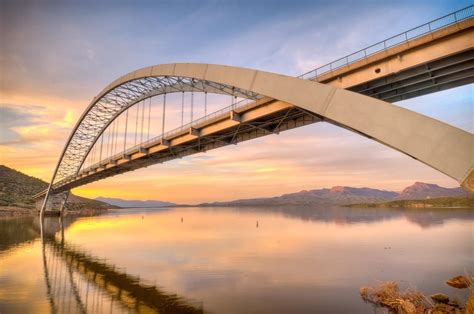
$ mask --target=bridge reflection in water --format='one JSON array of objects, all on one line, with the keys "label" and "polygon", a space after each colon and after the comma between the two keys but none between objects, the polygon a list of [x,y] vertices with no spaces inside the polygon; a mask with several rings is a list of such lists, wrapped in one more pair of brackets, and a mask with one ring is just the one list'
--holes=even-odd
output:
[{"label": "bridge reflection in water", "polygon": [[44,274],[48,297],[52,313],[187,313],[204,313],[202,302],[194,302],[190,300],[186,300],[178,295],[165,293],[155,286],[144,283],[139,277],[132,276],[101,259],[85,252],[78,247],[66,242],[64,236],[64,223],[61,218],[57,220],[47,219],[40,225],[41,233]]}]

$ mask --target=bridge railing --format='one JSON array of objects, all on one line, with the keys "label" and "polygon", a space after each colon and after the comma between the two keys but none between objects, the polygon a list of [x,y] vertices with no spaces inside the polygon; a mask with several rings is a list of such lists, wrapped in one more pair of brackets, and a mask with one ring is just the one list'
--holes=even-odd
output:
[{"label": "bridge railing", "polygon": [[382,51],[416,38],[433,32],[440,29],[470,18],[474,16],[474,5],[472,5],[454,12],[409,30],[386,39],[382,41],[350,54],[341,58],[324,65],[298,76],[298,78],[305,79],[314,79],[324,74],[328,73]]}]

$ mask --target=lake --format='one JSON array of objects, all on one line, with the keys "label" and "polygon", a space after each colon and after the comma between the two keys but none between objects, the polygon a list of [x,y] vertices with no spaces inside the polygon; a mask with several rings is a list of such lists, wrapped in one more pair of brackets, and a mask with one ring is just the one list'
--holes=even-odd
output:
[{"label": "lake", "polygon": [[403,288],[413,286],[427,294],[442,292],[463,302],[467,299],[467,289],[459,290],[445,284],[446,280],[457,275],[474,274],[474,209],[362,209],[339,207],[305,208],[292,207],[270,208],[228,208],[122,209],[91,217],[66,217],[61,223],[58,218],[46,218],[42,230],[38,219],[31,217],[0,220],[0,313],[114,313],[127,312],[200,313],[375,313],[383,311],[361,301],[359,287],[384,281],[394,280]]}]

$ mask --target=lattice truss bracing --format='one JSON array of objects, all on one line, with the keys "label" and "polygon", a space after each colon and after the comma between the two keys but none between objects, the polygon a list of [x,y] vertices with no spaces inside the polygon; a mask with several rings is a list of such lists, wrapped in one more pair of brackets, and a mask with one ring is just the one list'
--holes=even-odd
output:
[{"label": "lattice truss bracing", "polygon": [[163,94],[182,92],[196,92],[222,94],[245,99],[254,100],[263,97],[258,94],[223,84],[183,77],[167,77],[147,77],[130,81],[123,84],[111,90],[99,99],[95,99],[86,111],[76,126],[65,148],[62,156],[59,162],[57,170],[52,182],[52,189],[61,185],[62,181],[78,173],[82,166],[91,149],[104,131],[121,113],[136,104],[151,97]]}]

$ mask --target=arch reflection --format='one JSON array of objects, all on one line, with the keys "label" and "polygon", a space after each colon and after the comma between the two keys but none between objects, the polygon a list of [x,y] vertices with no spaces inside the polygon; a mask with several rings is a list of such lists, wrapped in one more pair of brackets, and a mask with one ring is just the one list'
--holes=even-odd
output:
[{"label": "arch reflection", "polygon": [[64,234],[64,227],[66,223],[61,219],[57,220],[46,219],[40,226],[42,245],[43,268],[48,299],[52,313],[187,313],[204,313],[202,303],[185,299],[175,294],[167,293],[155,286],[144,283],[140,278],[129,274],[104,260],[85,252],[78,247],[65,241]]}]

